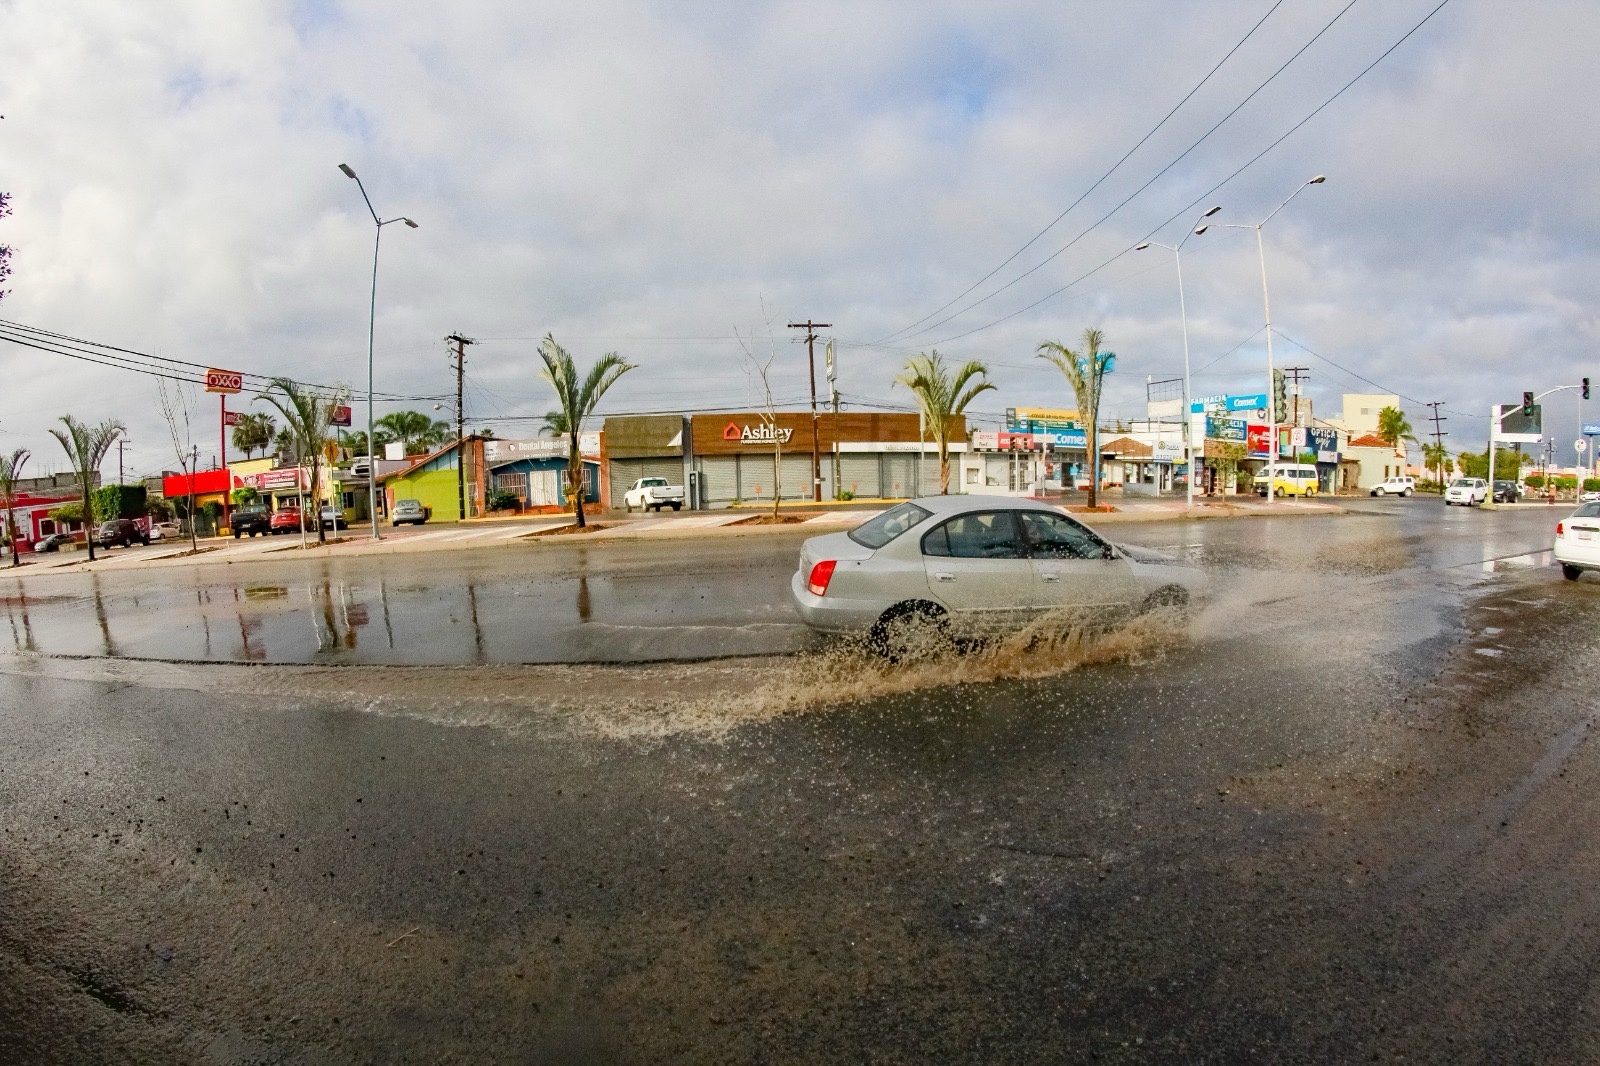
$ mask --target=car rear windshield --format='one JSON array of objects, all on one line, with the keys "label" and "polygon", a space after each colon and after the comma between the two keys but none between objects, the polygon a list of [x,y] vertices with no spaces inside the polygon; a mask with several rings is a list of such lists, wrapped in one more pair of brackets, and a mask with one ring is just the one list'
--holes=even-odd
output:
[{"label": "car rear windshield", "polygon": [[882,547],[929,517],[930,512],[914,504],[904,503],[890,509],[850,531],[848,535],[853,541],[875,550]]},{"label": "car rear windshield", "polygon": [[1600,503],[1588,503],[1581,506],[1570,516],[1574,518],[1600,518]]}]

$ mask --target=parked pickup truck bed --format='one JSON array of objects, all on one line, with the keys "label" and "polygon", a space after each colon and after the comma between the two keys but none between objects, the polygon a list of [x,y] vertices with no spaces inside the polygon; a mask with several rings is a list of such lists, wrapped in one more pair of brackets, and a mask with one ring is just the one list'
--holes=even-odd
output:
[{"label": "parked pickup truck bed", "polygon": [[666,478],[656,477],[646,477],[638,480],[625,494],[625,508],[630,511],[636,508],[647,511],[670,507],[675,511],[681,510],[684,500],[684,488],[680,485],[671,485]]}]

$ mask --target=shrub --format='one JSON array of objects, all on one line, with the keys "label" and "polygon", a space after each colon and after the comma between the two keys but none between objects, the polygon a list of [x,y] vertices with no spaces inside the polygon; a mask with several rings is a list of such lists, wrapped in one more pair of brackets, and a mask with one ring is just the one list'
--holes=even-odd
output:
[{"label": "shrub", "polygon": [[1542,475],[1535,474],[1527,477],[1525,481],[1527,487],[1534,490],[1538,490],[1544,487],[1545,479]]},{"label": "shrub", "polygon": [[91,505],[96,521],[101,522],[119,518],[134,518],[144,514],[147,506],[147,491],[143,485],[106,485],[91,492]]},{"label": "shrub", "polygon": [[1591,477],[1584,480],[1583,485],[1583,491],[1588,492],[1600,491],[1600,478]]},{"label": "shrub", "polygon": [[1578,483],[1576,476],[1571,476],[1561,475],[1553,478],[1553,482],[1556,489],[1560,491],[1575,491]]},{"label": "shrub", "polygon": [[255,503],[259,497],[259,493],[254,487],[248,486],[231,489],[232,503],[236,506],[245,506]]},{"label": "shrub", "polygon": [[74,523],[83,521],[83,509],[80,502],[70,502],[49,511],[49,517],[59,523]]},{"label": "shrub", "polygon": [[854,499],[855,495],[853,491],[849,490],[841,490],[838,495],[838,499],[842,501],[849,501]]},{"label": "shrub", "polygon": [[486,507],[491,512],[515,509],[520,504],[520,499],[515,493],[505,490],[497,489],[488,493],[486,499]]}]

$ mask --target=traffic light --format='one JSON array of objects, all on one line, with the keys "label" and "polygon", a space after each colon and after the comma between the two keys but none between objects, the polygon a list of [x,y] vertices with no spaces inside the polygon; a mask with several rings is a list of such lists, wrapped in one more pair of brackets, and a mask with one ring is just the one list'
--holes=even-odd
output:
[{"label": "traffic light", "polygon": [[1587,376],[1581,379],[1581,395],[1584,400],[1590,399],[1590,380]]},{"label": "traffic light", "polygon": [[1524,391],[1521,412],[1525,417],[1532,417],[1534,410],[1534,394],[1530,391]]},{"label": "traffic light", "polygon": [[1289,421],[1285,372],[1281,370],[1273,369],[1273,392],[1274,422],[1278,424],[1285,424]]}]

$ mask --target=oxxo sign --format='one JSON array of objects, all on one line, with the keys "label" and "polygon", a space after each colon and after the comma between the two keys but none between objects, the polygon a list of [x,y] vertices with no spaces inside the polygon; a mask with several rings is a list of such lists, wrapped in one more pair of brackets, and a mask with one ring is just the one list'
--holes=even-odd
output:
[{"label": "oxxo sign", "polygon": [[212,369],[207,369],[205,376],[205,391],[214,393],[235,394],[242,392],[242,373],[235,371]]},{"label": "oxxo sign", "polygon": [[772,426],[764,423],[753,426],[729,422],[722,434],[724,440],[737,441],[743,444],[788,444],[794,432],[792,428]]}]

